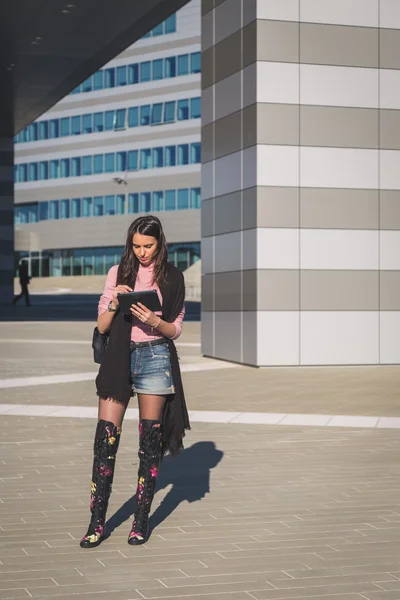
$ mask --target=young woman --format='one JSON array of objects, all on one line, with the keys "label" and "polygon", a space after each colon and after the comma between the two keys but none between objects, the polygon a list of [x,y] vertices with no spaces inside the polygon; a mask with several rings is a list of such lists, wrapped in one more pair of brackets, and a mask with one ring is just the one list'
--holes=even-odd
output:
[{"label": "young woman", "polygon": [[[136,496],[137,508],[128,541],[132,545],[145,543],[149,535],[148,520],[161,458],[165,452],[177,454],[181,448],[185,429],[190,429],[176,350],[173,342],[181,333],[184,314],[184,275],[169,262],[166,242],[160,221],[155,216],[144,216],[135,220],[129,228],[124,252],[120,264],[111,268],[99,304],[97,325],[101,333],[110,332],[108,344],[96,381],[97,393],[99,397],[99,416],[94,443],[94,456],[90,505],[91,519],[87,533],[80,542],[81,548],[91,548],[99,545],[104,538],[104,528],[124,415],[131,396],[137,393],[139,405],[139,466]],[[157,289],[163,313],[153,313],[140,303],[131,306],[132,317],[124,317],[119,308],[118,293]]]}]

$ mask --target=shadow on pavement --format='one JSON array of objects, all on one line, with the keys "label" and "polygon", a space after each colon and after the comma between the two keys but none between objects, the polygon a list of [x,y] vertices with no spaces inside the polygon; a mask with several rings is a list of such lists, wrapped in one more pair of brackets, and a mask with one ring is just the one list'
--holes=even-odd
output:
[{"label": "shadow on pavement", "polygon": [[[167,456],[163,459],[157,483],[157,491],[172,485],[172,487],[149,519],[150,531],[152,531],[174,512],[181,502],[186,501],[190,503],[198,501],[204,498],[206,494],[210,492],[210,470],[215,467],[222,459],[224,453],[216,448],[214,442],[208,441],[201,441],[184,450],[176,457]],[[132,496],[106,523],[107,537],[109,537],[116,528],[131,518],[136,508],[136,497]]]},{"label": "shadow on pavement", "polygon": [[[2,305],[0,313],[0,321],[90,321],[94,322],[97,317],[97,307],[99,299],[99,294],[74,294],[50,295],[30,294],[31,306],[27,307],[22,300],[16,305]],[[200,302],[195,302],[187,301],[185,321],[200,321],[200,316],[201,308]]]}]

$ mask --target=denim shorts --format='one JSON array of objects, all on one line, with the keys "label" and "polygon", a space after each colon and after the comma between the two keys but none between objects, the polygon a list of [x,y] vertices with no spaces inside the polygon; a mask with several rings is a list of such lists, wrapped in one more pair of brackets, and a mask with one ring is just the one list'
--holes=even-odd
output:
[{"label": "denim shorts", "polygon": [[137,394],[145,394],[166,396],[175,393],[174,384],[171,369],[171,364],[168,343],[153,346],[149,345],[136,347],[131,353],[131,378],[133,391]]}]

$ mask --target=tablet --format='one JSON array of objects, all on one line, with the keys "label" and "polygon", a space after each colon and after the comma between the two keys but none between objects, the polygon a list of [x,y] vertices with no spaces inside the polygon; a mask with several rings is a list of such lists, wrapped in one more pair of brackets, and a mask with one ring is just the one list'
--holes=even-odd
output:
[{"label": "tablet", "polygon": [[130,309],[132,304],[136,304],[140,302],[150,310],[154,312],[158,311],[162,311],[162,309],[157,292],[154,290],[150,290],[146,291],[130,292],[118,294],[118,298],[119,304],[122,314],[127,315],[132,315]]}]

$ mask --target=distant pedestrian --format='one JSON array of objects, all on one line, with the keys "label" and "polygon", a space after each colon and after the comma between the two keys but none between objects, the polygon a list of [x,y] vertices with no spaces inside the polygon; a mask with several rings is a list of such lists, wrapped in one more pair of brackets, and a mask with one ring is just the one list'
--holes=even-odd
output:
[{"label": "distant pedestrian", "polygon": [[29,294],[28,285],[31,279],[29,275],[28,264],[26,260],[21,260],[19,264],[19,280],[21,288],[21,293],[14,297],[13,304],[16,304],[20,298],[25,297],[25,302],[26,306],[30,306],[30,298]]}]

